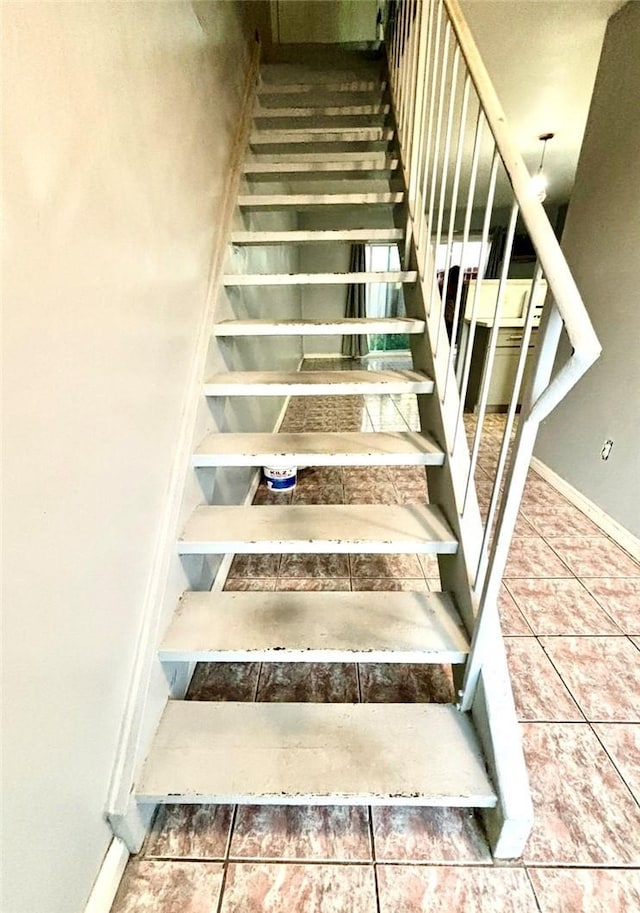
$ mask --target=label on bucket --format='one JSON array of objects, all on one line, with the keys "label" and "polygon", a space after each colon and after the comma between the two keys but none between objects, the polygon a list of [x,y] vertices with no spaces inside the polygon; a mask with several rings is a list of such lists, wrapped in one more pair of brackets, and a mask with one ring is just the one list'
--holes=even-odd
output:
[{"label": "label on bucket", "polygon": [[297,478],[297,467],[277,468],[264,467],[263,471],[267,485],[270,490],[284,491],[293,489],[295,487]]}]

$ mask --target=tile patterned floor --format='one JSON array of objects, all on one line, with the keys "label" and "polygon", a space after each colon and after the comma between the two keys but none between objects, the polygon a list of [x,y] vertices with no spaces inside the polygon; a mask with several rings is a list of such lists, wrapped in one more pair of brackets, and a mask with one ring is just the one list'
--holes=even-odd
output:
[{"label": "tile patterned floor", "polygon": [[[536,823],[522,860],[507,864],[494,863],[477,817],[464,809],[276,807],[161,808],[142,853],[129,863],[112,913],[294,913],[637,913],[640,907],[640,566],[545,481],[531,471],[500,596],[500,610],[534,798]],[[450,668],[365,664],[227,664],[198,666],[188,697],[201,700],[450,701],[453,690]],[[437,559],[412,556],[296,556],[237,556],[225,585],[228,590],[426,590],[439,588]],[[413,469],[304,469],[292,495],[274,495],[261,486],[256,503],[368,502],[411,503],[429,499],[423,471]],[[292,399],[282,430],[391,430],[417,427],[416,397],[367,397]],[[502,417],[487,415],[478,471],[480,507],[487,508],[500,442]],[[305,365],[310,369],[331,367],[323,360]],[[476,418],[468,416],[468,432],[472,432]]]}]

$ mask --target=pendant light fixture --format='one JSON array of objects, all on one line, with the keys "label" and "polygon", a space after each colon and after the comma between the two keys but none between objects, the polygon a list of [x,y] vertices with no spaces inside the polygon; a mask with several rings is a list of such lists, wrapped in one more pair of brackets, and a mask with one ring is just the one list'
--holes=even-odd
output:
[{"label": "pendant light fixture", "polygon": [[533,195],[542,203],[546,198],[547,194],[548,180],[546,176],[543,172],[543,167],[547,142],[554,137],[554,133],[549,133],[540,134],[539,139],[543,144],[539,168],[536,174],[531,177],[530,188]]}]

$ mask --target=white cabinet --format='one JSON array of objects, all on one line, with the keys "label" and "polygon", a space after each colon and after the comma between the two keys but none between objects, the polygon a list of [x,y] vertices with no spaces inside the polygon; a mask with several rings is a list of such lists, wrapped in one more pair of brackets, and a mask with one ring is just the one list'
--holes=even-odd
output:
[{"label": "white cabinet", "polygon": [[[523,336],[524,319],[526,315],[531,287],[531,279],[519,280],[508,280],[501,309],[497,343],[489,384],[487,403],[487,411],[505,411],[511,400]],[[490,338],[494,322],[499,280],[483,280],[476,301],[476,325],[465,405],[466,411],[477,411],[488,370],[488,361]],[[520,398],[533,364],[533,355],[537,338],[539,318],[547,291],[546,282],[541,282],[537,287],[533,304],[535,309],[534,324],[529,343],[524,378],[520,388]],[[465,352],[469,342],[469,328],[477,282],[470,283],[466,294],[465,313],[460,343],[460,363],[464,363]]]}]

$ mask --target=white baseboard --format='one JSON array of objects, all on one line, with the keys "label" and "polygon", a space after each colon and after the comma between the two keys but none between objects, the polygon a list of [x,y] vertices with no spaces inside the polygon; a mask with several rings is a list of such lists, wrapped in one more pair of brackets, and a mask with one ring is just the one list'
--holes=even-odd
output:
[{"label": "white baseboard", "polygon": [[534,457],[531,461],[531,468],[547,481],[565,497],[595,523],[611,538],[637,560],[640,560],[640,540],[606,513],[597,505],[585,496],[540,460]]},{"label": "white baseboard", "polygon": [[84,910],[84,913],[109,913],[121,880],[129,855],[129,850],[123,841],[118,837],[114,837],[110,845],[99,872]]}]

